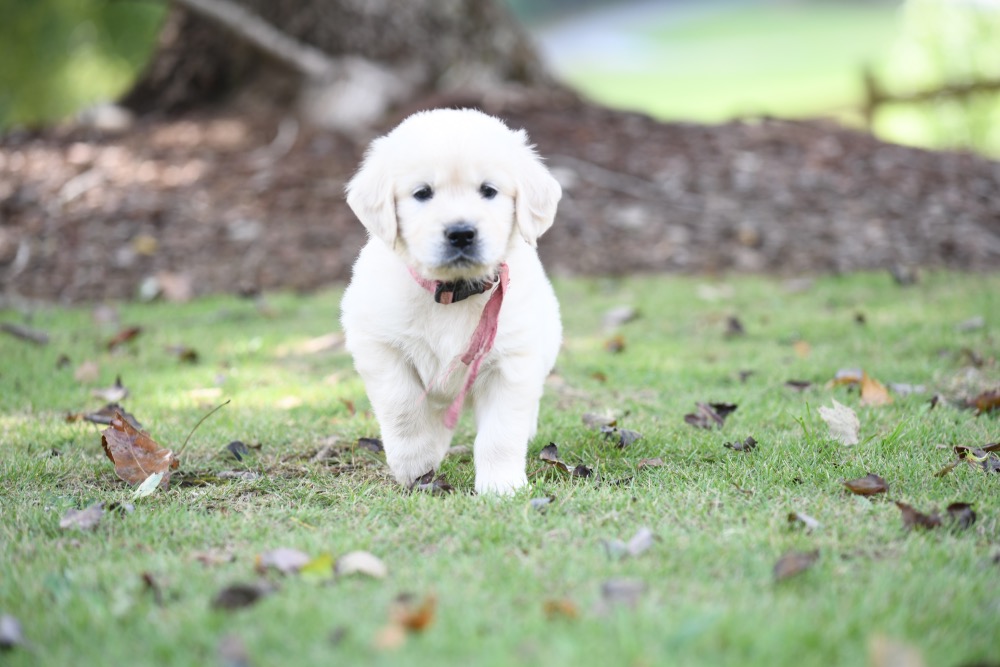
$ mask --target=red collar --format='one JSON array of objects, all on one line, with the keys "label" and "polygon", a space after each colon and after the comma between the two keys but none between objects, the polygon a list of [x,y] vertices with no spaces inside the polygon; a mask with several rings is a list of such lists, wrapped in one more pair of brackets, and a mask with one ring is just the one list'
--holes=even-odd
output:
[{"label": "red collar", "polygon": [[435,301],[444,305],[455,303],[476,294],[480,294],[492,289],[490,296],[483,310],[478,324],[471,337],[468,349],[463,354],[460,361],[470,368],[460,391],[446,412],[443,421],[447,428],[452,429],[457,422],[466,395],[476,378],[483,359],[492,348],[497,332],[499,315],[505,293],[509,283],[509,271],[507,263],[502,263],[495,278],[482,281],[455,281],[451,282],[433,281],[422,278],[411,268],[410,273],[420,286],[435,295]]}]

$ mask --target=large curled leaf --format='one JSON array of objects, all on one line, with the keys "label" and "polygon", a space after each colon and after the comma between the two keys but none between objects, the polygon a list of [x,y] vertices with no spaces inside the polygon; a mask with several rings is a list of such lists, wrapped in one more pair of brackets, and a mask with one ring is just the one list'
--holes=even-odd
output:
[{"label": "large curled leaf", "polygon": [[155,473],[163,473],[160,487],[165,490],[169,487],[171,470],[178,468],[178,461],[171,450],[163,449],[146,433],[137,429],[120,413],[116,413],[109,427],[102,432],[102,445],[107,456],[114,464],[116,473],[121,479],[132,485],[139,484]]}]

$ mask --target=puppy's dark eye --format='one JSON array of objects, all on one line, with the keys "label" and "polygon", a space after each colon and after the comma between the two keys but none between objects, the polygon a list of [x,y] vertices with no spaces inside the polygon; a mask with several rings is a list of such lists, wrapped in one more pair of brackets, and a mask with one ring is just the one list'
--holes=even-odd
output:
[{"label": "puppy's dark eye", "polygon": [[424,185],[419,188],[413,192],[413,197],[417,200],[422,202],[430,200],[433,196],[433,191],[431,187]]},{"label": "puppy's dark eye", "polygon": [[479,192],[483,198],[489,200],[494,198],[498,193],[497,189],[490,185],[485,183],[480,186]]}]

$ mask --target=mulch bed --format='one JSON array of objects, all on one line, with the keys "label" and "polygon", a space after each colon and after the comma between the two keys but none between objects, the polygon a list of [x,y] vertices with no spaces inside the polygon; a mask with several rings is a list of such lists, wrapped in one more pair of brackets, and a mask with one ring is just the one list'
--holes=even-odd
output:
[{"label": "mulch bed", "polygon": [[[539,244],[549,271],[556,274],[618,274],[636,272],[764,272],[794,274],[890,268],[947,268],[982,271],[1000,267],[1000,163],[969,154],[925,151],[888,144],[824,121],[753,120],[716,126],[665,123],[572,100],[539,103],[523,100],[485,108],[527,130],[566,190],[555,225]],[[159,275],[163,284],[180,279],[195,294],[283,289],[309,290],[345,278],[366,234],[344,203],[342,191],[373,133],[347,135],[306,128],[278,114],[241,115],[230,109],[171,119],[143,118],[123,134],[104,134],[85,128],[10,133],[0,139],[0,282],[5,297],[73,301],[135,297],[143,281]]]}]

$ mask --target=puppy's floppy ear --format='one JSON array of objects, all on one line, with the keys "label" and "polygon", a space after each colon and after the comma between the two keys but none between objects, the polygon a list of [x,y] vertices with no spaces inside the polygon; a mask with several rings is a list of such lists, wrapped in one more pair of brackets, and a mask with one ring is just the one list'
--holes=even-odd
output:
[{"label": "puppy's floppy ear", "polygon": [[372,236],[378,237],[390,247],[394,247],[398,231],[393,183],[388,174],[392,171],[384,167],[379,149],[380,138],[372,144],[365,157],[359,170],[346,186],[347,203]]},{"label": "puppy's floppy ear", "polygon": [[527,133],[522,129],[515,133],[522,142],[523,159],[519,161],[516,175],[515,220],[518,230],[523,238],[534,248],[537,244],[537,240],[553,223],[557,206],[562,194],[561,186],[544,165],[528,141]]}]

